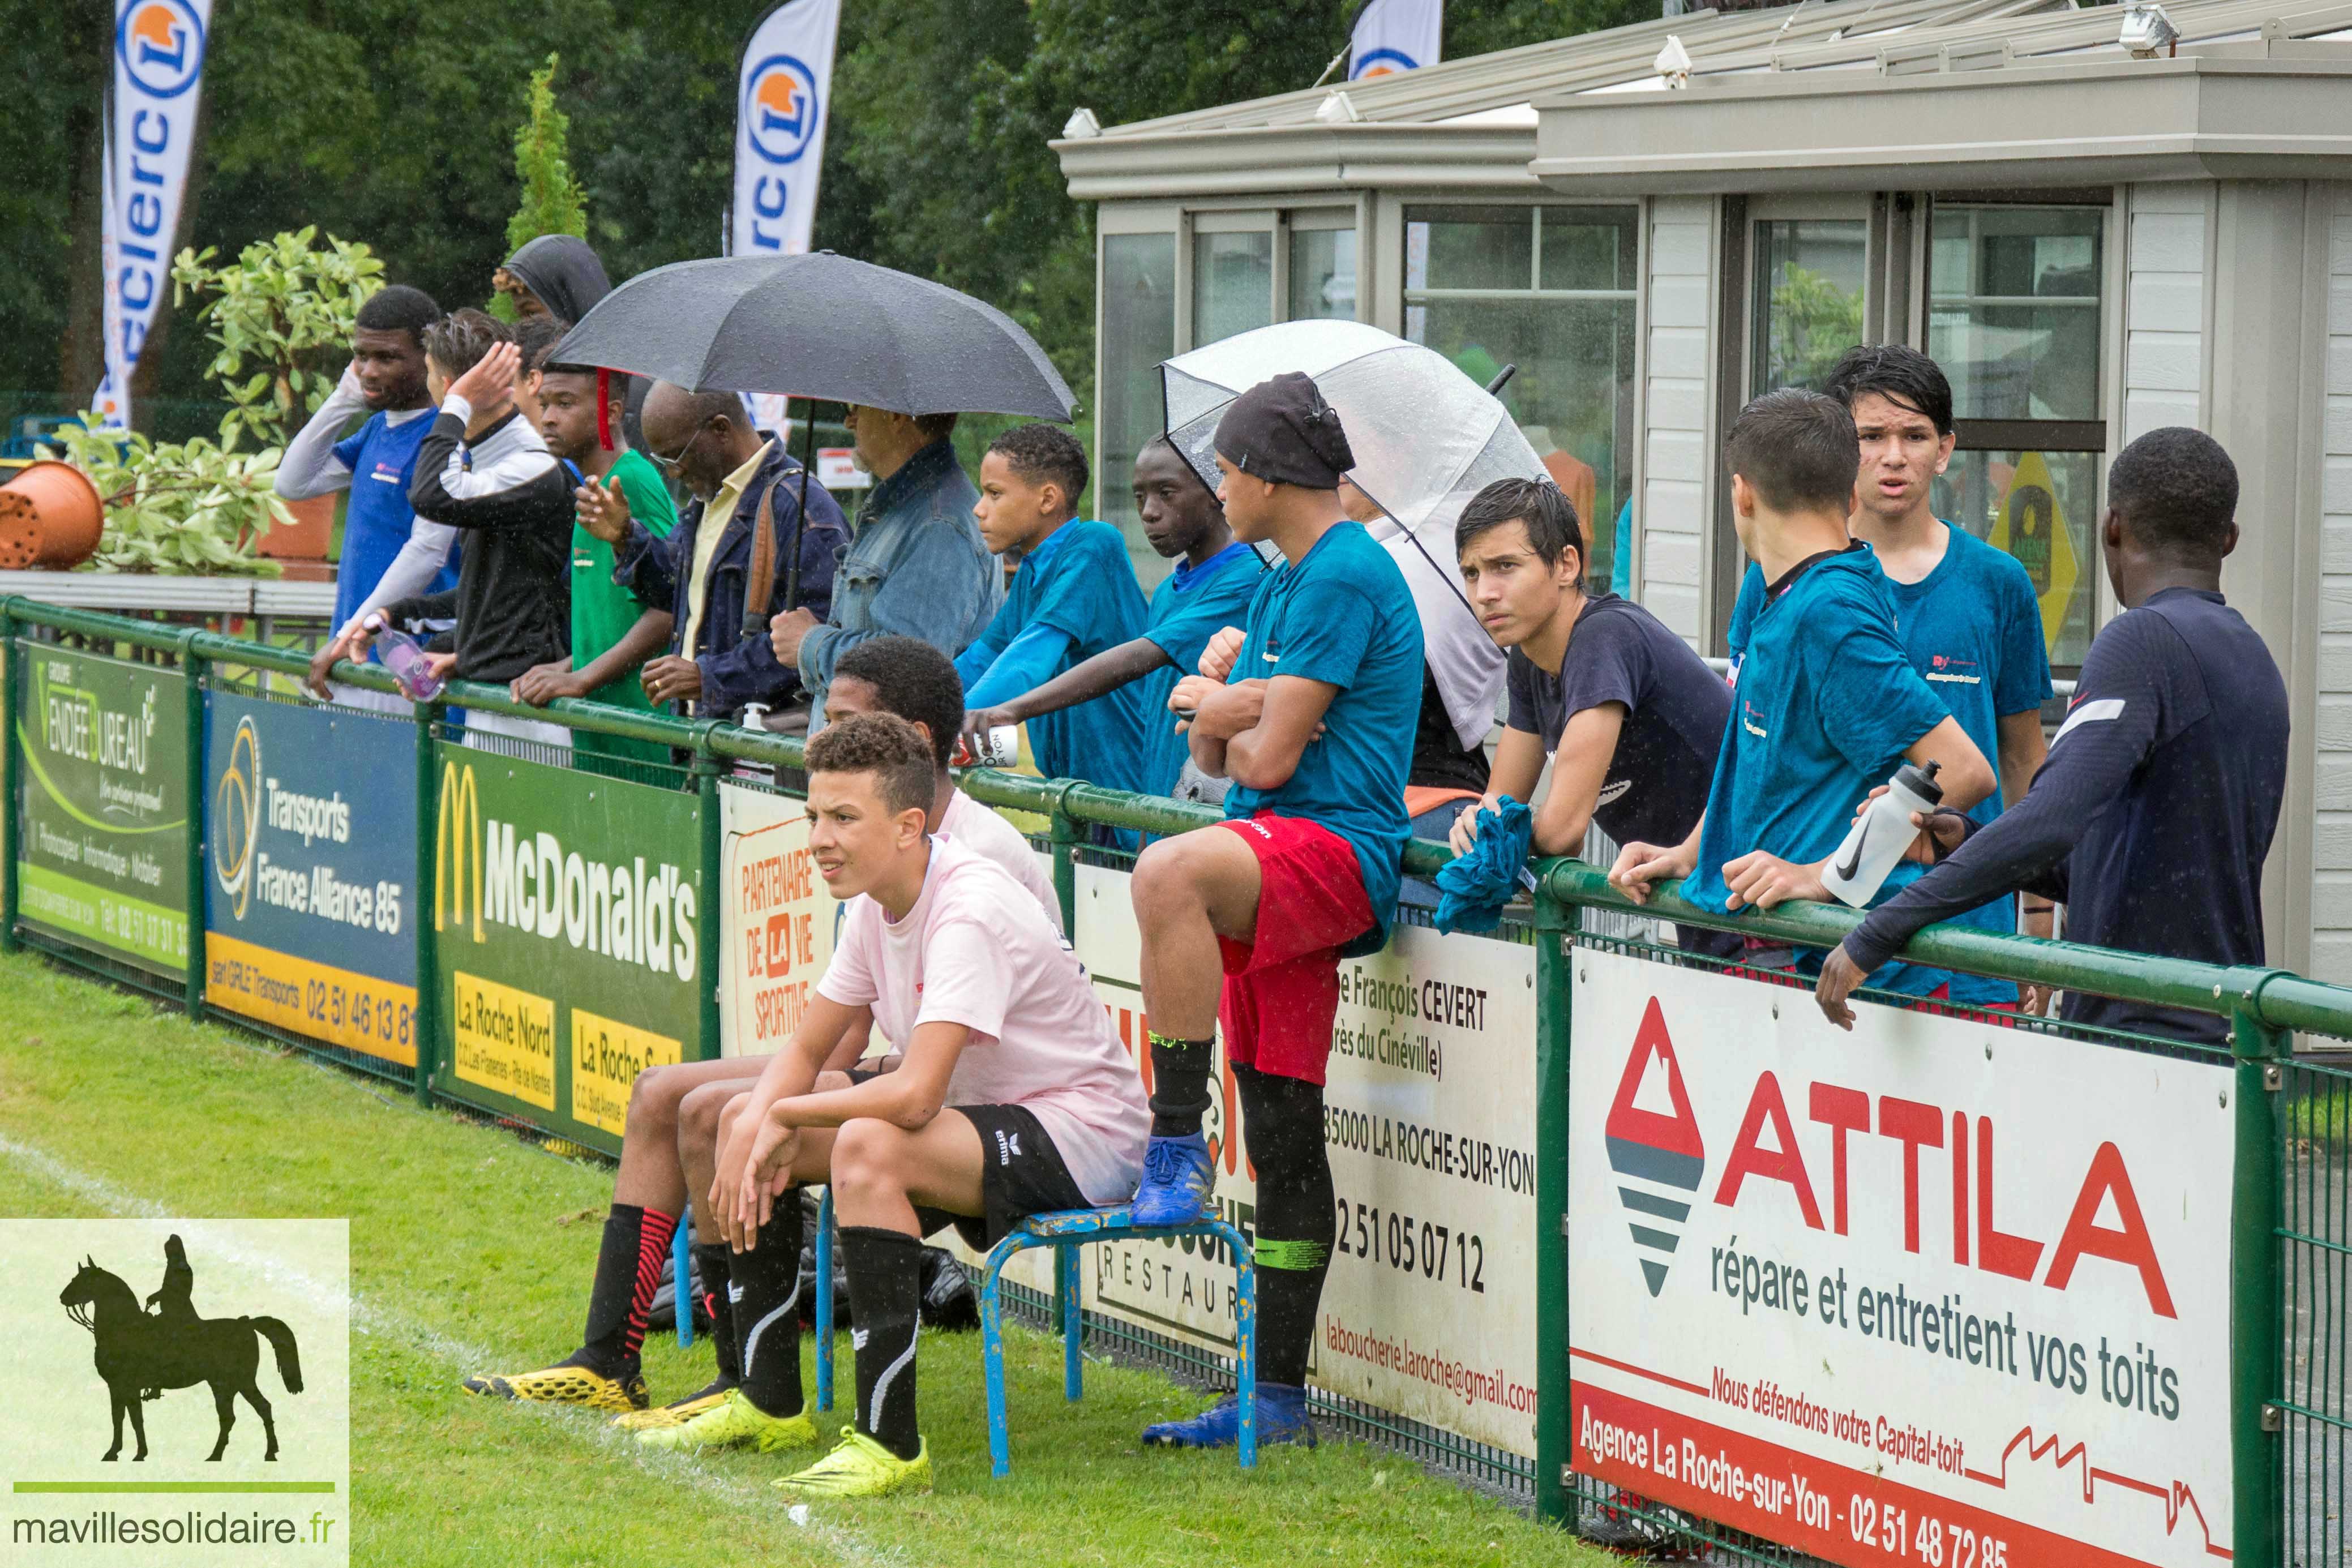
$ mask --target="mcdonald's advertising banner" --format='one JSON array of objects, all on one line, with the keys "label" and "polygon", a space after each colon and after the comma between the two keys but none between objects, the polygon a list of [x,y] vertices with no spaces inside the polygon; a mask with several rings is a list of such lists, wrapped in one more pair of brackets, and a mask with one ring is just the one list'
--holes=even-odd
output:
[{"label": "mcdonald's advertising banner", "polygon": [[205,697],[206,877],[205,996],[208,1005],[315,1040],[411,1068],[415,1062],[415,724],[374,713],[258,700],[214,690]]},{"label": "mcdonald's advertising banner", "polygon": [[1826,1023],[1809,993],[1580,949],[1573,984],[1570,1144],[1571,1400],[1575,1468],[1643,1496],[1841,1564],[1921,1563],[1932,1568],[2186,1568],[2231,1556],[2232,1515],[2228,1344],[2234,1115],[2231,1068],[1861,1003],[1852,1035]]},{"label": "mcdonald's advertising banner", "polygon": [[159,974],[181,977],[187,963],[186,887],[187,831],[185,687],[179,672],[48,647],[19,643],[10,662],[19,696],[17,792],[20,914],[24,923]]},{"label": "mcdonald's advertising banner", "polygon": [[721,968],[722,1055],[765,1056],[780,1050],[797,1024],[835,949],[842,905],[827,890],[810,857],[805,804],[801,798],[720,782],[722,822],[722,929],[725,952]]},{"label": "mcdonald's advertising banner", "polygon": [[[1536,1012],[1533,946],[1399,925],[1384,952],[1339,963],[1340,999],[1328,1069],[1325,1132],[1334,1178],[1337,1233],[1313,1341],[1309,1379],[1316,1386],[1519,1455],[1533,1457],[1537,1353],[1534,1058]],[[1232,1354],[1236,1271],[1223,1245],[1204,1238],[1108,1244],[1083,1248],[1086,1306],[1155,1331]],[[1079,866],[1074,925],[1078,951],[1123,1042],[1149,1075],[1139,977],[1140,945],[1126,871]],[[1255,1239],[1255,1188],[1234,1076],[1221,1040],[1206,1129],[1214,1160],[1214,1202],[1221,1215]],[[1023,1282],[1051,1289],[1043,1248]]]},{"label": "mcdonald's advertising banner", "polygon": [[436,1078],[467,1098],[499,1104],[588,1145],[617,1152],[633,1079],[645,1068],[701,1058],[698,996],[702,889],[699,796],[439,742],[433,912],[442,1047]]}]

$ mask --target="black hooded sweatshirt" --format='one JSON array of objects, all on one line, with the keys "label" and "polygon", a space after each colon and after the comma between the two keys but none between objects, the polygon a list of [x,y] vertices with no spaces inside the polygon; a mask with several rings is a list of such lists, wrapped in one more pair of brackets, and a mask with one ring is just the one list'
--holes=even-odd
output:
[{"label": "black hooded sweatshirt", "polygon": [[[557,317],[575,326],[612,289],[598,255],[583,239],[565,235],[542,236],[526,243],[505,264],[505,268]],[[644,449],[640,413],[651,383],[641,377],[622,376],[617,379],[625,385],[623,434],[630,447]]]}]

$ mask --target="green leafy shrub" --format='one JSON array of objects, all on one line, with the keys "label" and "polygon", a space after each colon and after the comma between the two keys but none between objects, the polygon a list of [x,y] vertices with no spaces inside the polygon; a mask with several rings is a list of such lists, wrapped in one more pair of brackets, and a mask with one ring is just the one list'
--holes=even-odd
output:
[{"label": "green leafy shrub", "polygon": [[84,424],[62,426],[44,455],[60,457],[88,475],[100,490],[105,511],[104,531],[93,563],[100,569],[160,574],[278,576],[278,563],[255,555],[255,542],[273,521],[292,521],[272,489],[282,448],[273,446],[246,454],[202,438],[173,444],[153,445],[146,436],[94,429],[95,415],[84,415]]}]

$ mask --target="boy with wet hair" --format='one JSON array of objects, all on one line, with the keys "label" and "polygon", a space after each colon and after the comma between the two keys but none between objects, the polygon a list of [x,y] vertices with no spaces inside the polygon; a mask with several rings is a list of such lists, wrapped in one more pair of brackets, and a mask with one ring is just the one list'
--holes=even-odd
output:
[{"label": "boy with wet hair", "polygon": [[[840,943],[789,1044],[772,1058],[719,1152],[709,1203],[719,1226],[751,1269],[798,1276],[801,1184],[827,1183],[834,1196],[856,1321],[855,1420],[830,1456],[776,1484],[801,1496],[870,1496],[930,1486],[930,1459],[916,1409],[920,1238],[950,1224],[982,1250],[1028,1215],[1117,1203],[1134,1189],[1149,1121],[1141,1084],[1083,969],[1023,889],[992,861],[924,831],[937,765],[930,743],[901,719],[867,713],[831,723],[808,744],[810,852],[829,889],[847,900]],[[770,1360],[788,1383],[767,1448],[814,1439],[798,1386],[797,1319],[784,1300],[745,1291],[745,1357]],[[900,1068],[844,1089],[818,1089],[815,1080],[842,1037],[868,1013],[886,1035],[907,1043]]]}]

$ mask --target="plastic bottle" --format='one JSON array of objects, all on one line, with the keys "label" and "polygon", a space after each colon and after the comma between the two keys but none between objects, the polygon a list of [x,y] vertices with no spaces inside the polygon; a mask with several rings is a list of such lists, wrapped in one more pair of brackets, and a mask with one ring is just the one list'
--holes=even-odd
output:
[{"label": "plastic bottle", "polygon": [[1932,812],[1939,807],[1943,793],[1936,779],[1940,764],[1930,759],[1918,766],[1905,764],[1888,780],[1886,791],[1870,801],[1823,869],[1822,881],[1831,893],[1852,907],[1865,907],[1920,831],[1910,821],[1912,814]]},{"label": "plastic bottle", "polygon": [[393,677],[401,692],[412,701],[428,701],[439,697],[446,684],[433,673],[425,649],[414,637],[397,628],[390,627],[380,616],[371,616],[366,624],[375,634],[375,644],[379,658]]}]

